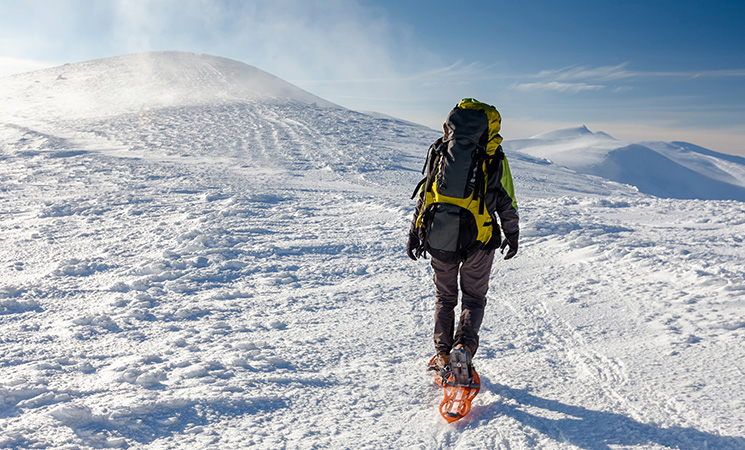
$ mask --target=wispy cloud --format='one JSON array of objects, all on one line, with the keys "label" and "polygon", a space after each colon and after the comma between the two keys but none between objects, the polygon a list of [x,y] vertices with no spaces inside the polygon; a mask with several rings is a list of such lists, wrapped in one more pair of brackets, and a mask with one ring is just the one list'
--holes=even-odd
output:
[{"label": "wispy cloud", "polygon": [[324,80],[346,82],[357,80],[366,83],[397,76],[402,61],[397,59],[399,47],[406,49],[406,31],[393,27],[379,8],[371,7],[357,0],[327,0],[320,3],[301,0],[274,0],[270,2],[255,2],[196,0],[115,0],[109,3],[112,19],[111,36],[127,53],[150,50],[183,50],[209,53],[240,60],[288,80]]},{"label": "wispy cloud", "polygon": [[[320,79],[310,79],[306,80],[294,79],[289,81],[310,84],[344,84],[391,83],[404,83],[413,82],[425,84],[439,84],[446,83],[450,84],[486,78],[491,79],[496,78],[492,76],[484,76],[485,70],[482,64],[476,62],[464,64],[461,60],[446,66],[436,67],[419,71],[406,73],[402,71],[388,71],[379,74],[375,77],[364,76],[355,78],[342,78],[336,77]],[[503,78],[513,78],[513,76],[506,76]]]},{"label": "wispy cloud", "polygon": [[538,80],[533,82],[514,84],[510,87],[521,92],[529,92],[550,91],[571,94],[577,94],[582,92],[606,90],[613,94],[620,94],[633,90],[635,84],[655,79],[685,79],[714,78],[745,78],[745,69],[706,70],[696,71],[651,71],[631,70],[629,61],[621,64],[594,67],[582,66],[569,66],[557,69],[542,71],[534,74],[526,75],[522,78]]},{"label": "wispy cloud", "polygon": [[633,73],[627,70],[628,62],[614,66],[585,67],[583,66],[571,66],[553,70],[544,70],[533,76],[536,78],[559,80],[584,80],[607,81],[613,81],[632,77]]},{"label": "wispy cloud", "polygon": [[585,91],[591,91],[604,89],[607,86],[601,85],[597,85],[582,83],[566,83],[554,81],[549,82],[522,83],[514,85],[514,88],[519,91],[525,92],[546,91],[566,92],[571,93],[577,93]]},{"label": "wispy cloud", "polygon": [[570,66],[553,70],[546,70],[533,75],[534,78],[560,80],[582,80],[586,82],[607,82],[633,79],[658,78],[697,78],[706,77],[711,78],[736,77],[745,77],[745,69],[702,70],[694,71],[642,71],[629,69],[630,63],[626,62],[618,65],[593,67],[577,66]]}]

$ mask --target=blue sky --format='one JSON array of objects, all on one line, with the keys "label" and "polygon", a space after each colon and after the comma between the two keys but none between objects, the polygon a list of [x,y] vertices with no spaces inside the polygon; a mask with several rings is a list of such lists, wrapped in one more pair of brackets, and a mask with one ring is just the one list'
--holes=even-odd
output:
[{"label": "blue sky", "polygon": [[0,76],[55,65],[149,50],[179,50],[213,54],[249,63],[329,100],[352,109],[381,112],[438,128],[450,108],[462,97],[474,97],[497,106],[503,116],[503,136],[514,140],[558,128],[584,124],[594,131],[603,131],[625,140],[684,140],[718,151],[745,155],[745,8],[745,1],[643,1],[567,0],[563,1],[399,0],[265,0],[248,1],[226,0],[79,0],[33,1],[0,0]]}]

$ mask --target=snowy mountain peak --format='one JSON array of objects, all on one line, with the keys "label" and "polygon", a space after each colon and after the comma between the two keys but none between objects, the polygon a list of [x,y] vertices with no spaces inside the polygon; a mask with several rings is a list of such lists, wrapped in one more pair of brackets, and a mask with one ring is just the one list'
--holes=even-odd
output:
[{"label": "snowy mountain peak", "polygon": [[585,124],[581,126],[555,130],[533,136],[531,139],[554,140],[558,140],[575,139],[579,137],[593,136],[613,138],[605,133],[594,133],[587,128]]},{"label": "snowy mountain peak", "polygon": [[147,107],[168,107],[253,99],[281,98],[324,107],[336,107],[336,105],[303,90],[281,79],[252,66],[236,61],[209,55],[183,52],[148,52],[75,63],[0,79],[0,98],[11,114],[21,115],[75,117],[113,115],[140,110]]},{"label": "snowy mountain peak", "polygon": [[542,158],[580,173],[596,176],[636,187],[641,192],[661,197],[734,200],[745,201],[745,159],[717,153],[707,149],[686,143],[647,142],[635,143],[620,141],[603,132],[593,132],[584,126],[557,130],[537,135],[532,138],[504,143],[506,149],[523,153],[533,157]]}]

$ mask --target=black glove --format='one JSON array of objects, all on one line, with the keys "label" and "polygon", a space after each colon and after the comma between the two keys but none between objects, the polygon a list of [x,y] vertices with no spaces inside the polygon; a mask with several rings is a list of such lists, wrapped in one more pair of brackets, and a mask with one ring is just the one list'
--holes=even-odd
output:
[{"label": "black glove", "polygon": [[510,259],[516,255],[518,248],[518,244],[517,240],[512,241],[512,240],[506,238],[500,247],[500,253],[504,254],[504,251],[507,246],[509,246],[509,249],[504,257],[504,261]]},{"label": "black glove", "polygon": [[413,260],[417,260],[418,259],[416,254],[421,244],[417,234],[410,231],[407,246],[407,253],[409,257]]}]

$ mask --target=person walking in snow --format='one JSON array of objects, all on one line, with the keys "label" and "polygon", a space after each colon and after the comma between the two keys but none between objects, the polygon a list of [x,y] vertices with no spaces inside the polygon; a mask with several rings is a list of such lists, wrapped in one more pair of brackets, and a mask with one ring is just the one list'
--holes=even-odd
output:
[{"label": "person walking in snow", "polygon": [[[429,253],[434,274],[436,297],[434,332],[434,343],[437,355],[432,361],[430,369],[437,371],[444,382],[452,373],[455,383],[469,384],[473,377],[471,360],[479,348],[479,330],[483,319],[491,269],[496,249],[500,248],[505,260],[512,258],[518,251],[519,220],[512,179],[507,160],[501,147],[501,117],[495,107],[470,99],[463,99],[450,113],[443,126],[444,135],[431,146],[423,172],[427,176],[417,187],[414,196],[418,196],[407,244],[407,253],[413,261]],[[455,309],[458,303],[460,285],[461,313],[456,331],[455,327]]]}]

